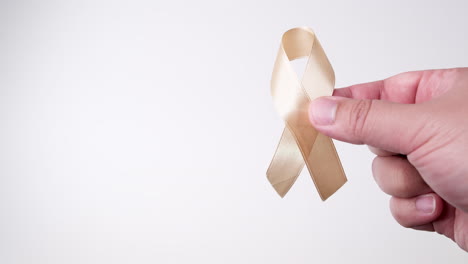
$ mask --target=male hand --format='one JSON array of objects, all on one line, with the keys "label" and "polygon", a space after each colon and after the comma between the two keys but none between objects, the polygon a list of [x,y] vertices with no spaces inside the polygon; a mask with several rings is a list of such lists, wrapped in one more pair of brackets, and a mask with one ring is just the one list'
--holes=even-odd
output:
[{"label": "male hand", "polygon": [[381,189],[392,197],[390,201],[390,209],[394,217],[402,226],[420,230],[435,231],[452,239],[462,248],[468,252],[468,67],[459,69],[437,70],[403,73],[382,81],[356,85],[336,90],[333,97],[324,97],[314,100],[310,107],[310,121],[320,132],[335,139],[356,144],[367,144],[376,155],[372,167],[374,178]]}]

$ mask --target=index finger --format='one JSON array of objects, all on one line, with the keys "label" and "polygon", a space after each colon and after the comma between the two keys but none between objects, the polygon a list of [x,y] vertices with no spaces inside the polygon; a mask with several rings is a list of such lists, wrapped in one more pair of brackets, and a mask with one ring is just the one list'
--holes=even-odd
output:
[{"label": "index finger", "polygon": [[398,103],[414,104],[416,101],[416,96],[421,78],[426,71],[417,71],[413,72],[408,72],[396,75],[386,79],[378,81],[354,85],[347,87],[334,90],[333,96],[338,96],[357,99],[385,100]]}]

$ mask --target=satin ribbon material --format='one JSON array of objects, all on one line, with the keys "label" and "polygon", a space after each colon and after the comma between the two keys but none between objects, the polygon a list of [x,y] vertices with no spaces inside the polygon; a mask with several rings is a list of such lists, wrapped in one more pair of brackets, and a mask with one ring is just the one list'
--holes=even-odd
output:
[{"label": "satin ribbon material", "polygon": [[[321,198],[325,200],[338,190],[347,180],[332,140],[328,137],[320,133],[310,124],[308,116],[308,107],[311,100],[321,96],[330,96],[333,92],[335,79],[332,67],[313,31],[308,28],[295,28],[284,33],[274,67],[271,83],[271,91],[275,107],[278,112],[283,119],[286,125],[275,153],[267,172],[267,178],[280,196],[284,197],[296,180],[302,169],[306,165]],[[290,61],[305,57],[309,58],[301,83],[292,67]]]}]

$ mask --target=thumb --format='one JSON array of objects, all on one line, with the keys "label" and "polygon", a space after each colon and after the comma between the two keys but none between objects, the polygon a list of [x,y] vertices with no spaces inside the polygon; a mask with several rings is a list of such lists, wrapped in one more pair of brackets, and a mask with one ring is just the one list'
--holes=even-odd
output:
[{"label": "thumb", "polygon": [[340,97],[321,97],[312,102],[309,109],[309,117],[311,122],[316,129],[327,136],[343,141],[356,144],[365,144],[386,150],[407,155],[417,148],[427,140],[428,136],[424,134],[424,120],[427,115],[420,105],[390,103],[392,102],[377,100],[359,100]]}]

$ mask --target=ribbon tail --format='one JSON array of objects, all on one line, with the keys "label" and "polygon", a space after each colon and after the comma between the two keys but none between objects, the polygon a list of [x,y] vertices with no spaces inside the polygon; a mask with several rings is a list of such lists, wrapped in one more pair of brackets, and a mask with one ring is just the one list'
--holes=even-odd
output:
[{"label": "ribbon tail", "polygon": [[292,186],[301,172],[305,164],[300,149],[299,149],[291,132],[287,127],[285,127],[275,153],[266,174],[267,174],[267,178],[275,190],[281,197],[285,196]]},{"label": "ribbon tail", "polygon": [[347,180],[339,158],[333,143],[332,139],[320,133],[319,132],[312,149],[306,162],[309,172],[313,180],[317,190],[322,200],[324,201],[332,195],[345,184]]}]

